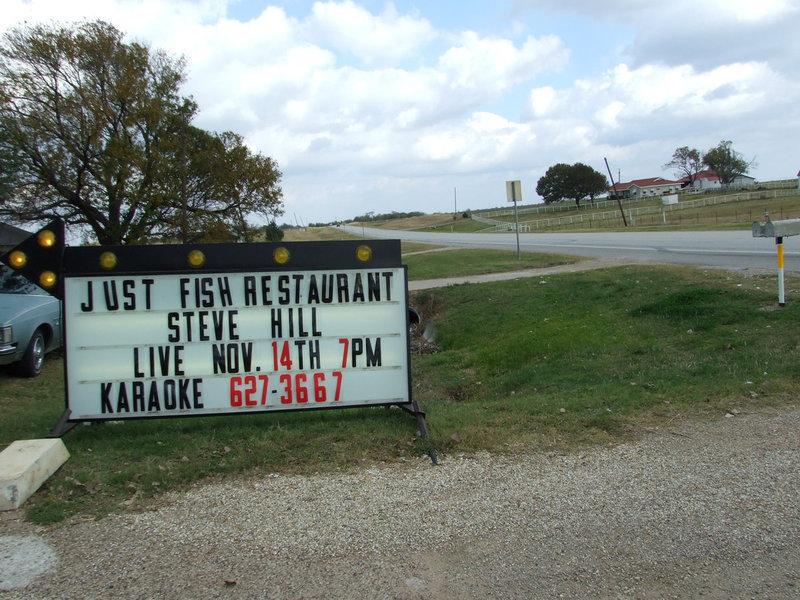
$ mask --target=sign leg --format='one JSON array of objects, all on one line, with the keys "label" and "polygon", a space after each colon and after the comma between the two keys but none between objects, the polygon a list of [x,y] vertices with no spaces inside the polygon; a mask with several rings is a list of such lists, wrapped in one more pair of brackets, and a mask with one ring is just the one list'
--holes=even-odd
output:
[{"label": "sign leg", "polygon": [[68,407],[62,414],[58,422],[54,428],[47,437],[54,438],[61,437],[78,425],[78,421],[68,421],[71,415],[71,411]]},{"label": "sign leg", "polygon": [[399,405],[401,408],[412,414],[416,417],[420,433],[420,434],[427,445],[427,453],[434,465],[438,465],[438,458],[436,452],[431,443],[430,435],[425,418],[425,414],[417,400],[413,400],[408,404]]}]

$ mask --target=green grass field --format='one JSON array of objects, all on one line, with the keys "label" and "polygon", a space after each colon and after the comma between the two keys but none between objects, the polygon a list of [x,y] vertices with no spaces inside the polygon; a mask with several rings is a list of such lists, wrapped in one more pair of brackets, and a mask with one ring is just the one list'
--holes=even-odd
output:
[{"label": "green grass field", "polygon": [[[508,282],[462,285],[414,293],[410,302],[437,328],[437,353],[412,356],[412,390],[426,411],[434,448],[439,453],[567,451],[593,444],[619,443],[682,418],[709,417],[796,404],[800,387],[796,367],[800,353],[800,278],[787,278],[787,307],[776,307],[775,276],[746,276],[713,269],[642,266],[628,266],[586,272],[530,277]],[[385,461],[421,460],[427,449],[410,414],[391,407],[219,417],[148,420],[78,426],[63,437],[72,458],[26,503],[26,518],[41,523],[58,522],[78,513],[96,517],[115,511],[150,507],[164,492],[183,489],[199,481],[235,476],[332,471]],[[18,379],[0,372],[1,447],[13,440],[45,437],[56,423],[64,407],[62,360],[55,358],[37,380]],[[520,267],[515,253],[492,253],[489,266],[482,252],[454,250],[409,256],[410,276],[422,279],[451,270],[454,262],[471,272]],[[530,267],[563,262],[560,257],[529,255],[524,262]]]},{"label": "green grass field", "polygon": [[[548,206],[546,212],[534,213],[523,210],[529,208],[539,209],[539,205],[520,207],[518,218],[523,230],[535,232],[560,231],[613,231],[634,228],[641,230],[723,230],[750,229],[753,221],[763,221],[767,212],[773,220],[800,218],[800,198],[795,182],[785,182],[780,192],[790,195],[774,197],[773,190],[756,191],[749,194],[756,197],[749,199],[735,193],[681,196],[681,210],[669,210],[662,212],[661,198],[654,198],[625,205],[627,227],[615,208],[595,207],[585,201],[577,211],[574,203],[566,202]],[[467,233],[493,231],[493,226],[460,215],[438,214],[414,218],[370,223],[371,227],[383,227],[391,229],[413,229],[430,231]],[[484,215],[501,222],[514,223],[513,207],[509,205],[493,210],[474,210],[475,215]],[[643,207],[656,209],[652,214],[637,215],[635,210]],[[693,207],[693,200],[695,204],[707,201],[717,204]],[[594,220],[600,214],[614,217]],[[505,214],[496,214],[500,208]]]}]

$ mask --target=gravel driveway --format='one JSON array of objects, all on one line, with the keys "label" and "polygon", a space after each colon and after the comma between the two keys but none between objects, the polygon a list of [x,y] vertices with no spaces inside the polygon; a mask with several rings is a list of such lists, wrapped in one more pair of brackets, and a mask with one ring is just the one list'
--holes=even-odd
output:
[{"label": "gravel driveway", "polygon": [[43,529],[21,522],[21,513],[6,513],[0,522],[0,598],[160,598],[326,598],[444,599],[449,598],[800,598],[800,409],[762,410],[711,421],[673,423],[635,442],[576,454],[537,454],[512,458],[484,455],[470,458],[443,456],[438,467],[424,457],[409,463],[376,466],[339,474],[309,476],[267,476],[199,485],[186,493],[169,496],[160,509]]}]

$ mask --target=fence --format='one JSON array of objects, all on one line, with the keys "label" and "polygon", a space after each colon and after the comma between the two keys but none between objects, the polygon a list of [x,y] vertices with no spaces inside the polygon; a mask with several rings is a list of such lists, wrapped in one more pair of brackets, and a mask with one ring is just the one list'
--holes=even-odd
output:
[{"label": "fence", "polygon": [[[650,222],[655,223],[654,215],[661,215],[665,223],[667,213],[723,204],[753,200],[769,199],[797,195],[797,190],[783,187],[772,187],[772,189],[760,189],[741,193],[708,196],[697,194],[684,194],[679,204],[665,205],[655,205],[634,207],[629,202],[627,208],[622,207],[627,218],[632,224],[646,216],[650,216]],[[602,221],[622,220],[616,201],[596,202],[594,209],[609,205],[616,206],[616,210],[603,211],[574,215],[520,222],[520,231],[525,232],[569,226],[592,227],[594,223]],[[471,219],[490,226],[490,231],[515,231],[515,223],[488,218],[485,213],[479,215],[473,214]],[[507,212],[513,215],[513,210]],[[502,211],[490,211],[496,213]]]}]

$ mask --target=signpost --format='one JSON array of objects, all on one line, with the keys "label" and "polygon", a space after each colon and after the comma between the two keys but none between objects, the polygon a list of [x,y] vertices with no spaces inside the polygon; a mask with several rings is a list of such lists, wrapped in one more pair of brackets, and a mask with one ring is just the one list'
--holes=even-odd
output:
[{"label": "signpost", "polygon": [[514,203],[515,224],[517,255],[519,261],[521,258],[520,252],[519,231],[519,225],[517,207],[517,202],[522,200],[521,187],[521,181],[516,180],[506,182],[507,200]]},{"label": "signpost", "polygon": [[34,242],[8,256],[33,256],[35,260],[18,260],[16,267],[35,282],[46,262],[50,292],[62,299],[65,330],[66,408],[53,434],[59,436],[80,422],[163,417],[181,417],[395,404],[416,415],[422,436],[429,438],[423,412],[411,394],[407,272],[400,260],[400,240],[234,244],[63,247],[63,225],[48,228],[52,254]]}]

